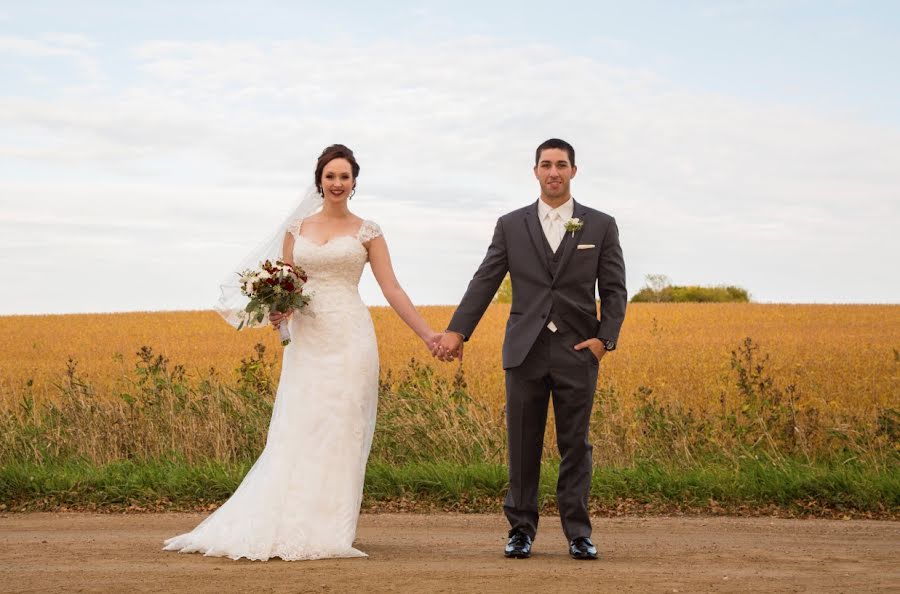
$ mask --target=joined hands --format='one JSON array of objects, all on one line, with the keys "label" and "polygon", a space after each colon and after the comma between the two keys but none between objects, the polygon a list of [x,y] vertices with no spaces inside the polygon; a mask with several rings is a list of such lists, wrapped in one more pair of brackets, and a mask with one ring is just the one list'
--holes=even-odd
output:
[{"label": "joined hands", "polygon": [[434,333],[424,340],[433,357],[445,362],[453,361],[456,357],[462,360],[462,337],[455,333],[447,331],[443,333]]},{"label": "joined hands", "polygon": [[463,358],[464,342],[462,335],[451,331],[447,331],[439,335],[439,340],[431,345],[432,355],[445,363],[458,358],[461,362]]}]

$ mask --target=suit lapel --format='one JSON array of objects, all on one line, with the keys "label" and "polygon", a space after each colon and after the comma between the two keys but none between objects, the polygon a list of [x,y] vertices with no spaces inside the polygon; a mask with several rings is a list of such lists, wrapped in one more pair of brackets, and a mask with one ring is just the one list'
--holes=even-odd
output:
[{"label": "suit lapel", "polygon": [[536,201],[526,213],[525,222],[532,244],[542,264],[549,275],[551,271],[546,249],[543,244],[543,231],[539,219],[537,203]]},{"label": "suit lapel", "polygon": [[[565,269],[576,247],[584,226],[574,233],[574,237],[570,237],[562,244],[563,253],[561,257],[555,273],[551,282],[555,283]],[[583,207],[573,200],[573,218],[579,218],[583,223],[586,212]],[[566,234],[571,235],[571,232],[566,231]]]}]

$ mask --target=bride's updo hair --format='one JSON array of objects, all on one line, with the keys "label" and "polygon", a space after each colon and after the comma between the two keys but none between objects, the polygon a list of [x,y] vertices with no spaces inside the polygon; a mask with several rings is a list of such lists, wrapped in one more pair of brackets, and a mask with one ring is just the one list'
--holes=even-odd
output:
[{"label": "bride's updo hair", "polygon": [[355,187],[355,181],[358,176],[360,170],[360,166],[355,159],[353,151],[346,146],[341,144],[334,144],[324,149],[317,162],[317,166],[315,172],[315,186],[321,195],[323,192],[321,182],[324,168],[329,162],[335,159],[342,158],[346,160],[350,163]]}]

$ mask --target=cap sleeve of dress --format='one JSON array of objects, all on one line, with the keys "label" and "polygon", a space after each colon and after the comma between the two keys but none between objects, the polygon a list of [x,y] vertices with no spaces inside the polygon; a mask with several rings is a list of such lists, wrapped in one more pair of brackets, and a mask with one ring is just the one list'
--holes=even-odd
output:
[{"label": "cap sleeve of dress", "polygon": [[358,240],[362,243],[366,243],[375,238],[383,235],[382,231],[378,224],[369,220],[365,220],[361,226],[358,235]]},{"label": "cap sleeve of dress", "polygon": [[287,227],[287,232],[291,234],[295,241],[299,235],[302,223],[302,219],[299,219],[290,223]]}]

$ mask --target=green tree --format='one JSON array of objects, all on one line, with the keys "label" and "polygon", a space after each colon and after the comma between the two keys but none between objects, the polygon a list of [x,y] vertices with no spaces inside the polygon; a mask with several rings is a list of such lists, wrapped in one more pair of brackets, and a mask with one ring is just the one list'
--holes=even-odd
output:
[{"label": "green tree", "polygon": [[672,285],[667,276],[658,274],[646,275],[646,285],[632,297],[631,302],[712,302],[716,303],[725,302],[750,302],[749,292],[745,289],[735,286],[718,286],[708,287],[692,285],[686,286]]}]

